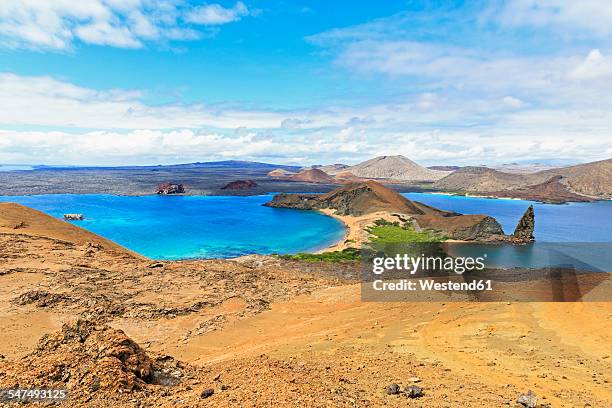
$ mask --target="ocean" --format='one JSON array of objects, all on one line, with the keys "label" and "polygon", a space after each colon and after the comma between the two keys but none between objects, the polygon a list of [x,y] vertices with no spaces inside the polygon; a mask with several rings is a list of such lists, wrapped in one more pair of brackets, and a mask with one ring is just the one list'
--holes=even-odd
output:
[{"label": "ocean", "polygon": [[342,239],[345,233],[344,225],[335,219],[316,212],[270,208],[262,205],[273,197],[267,196],[230,197],[225,196],[124,196],[102,195],[36,195],[32,196],[0,196],[0,201],[13,201],[36,209],[62,219],[64,213],[84,213],[85,220],[73,223],[152,259],[167,260],[198,258],[228,258],[251,254],[294,253],[322,249]]},{"label": "ocean", "polygon": [[498,220],[507,234],[511,234],[519,220],[529,205],[533,205],[535,214],[535,243],[524,245],[481,245],[475,244],[457,245],[455,253],[461,256],[478,256],[483,253],[487,253],[488,265],[506,267],[531,267],[564,266],[590,270],[612,271],[612,201],[600,201],[588,203],[546,204],[522,200],[472,197],[425,193],[409,193],[403,195],[409,198],[441,209],[454,211],[466,214],[484,214],[492,216]]},{"label": "ocean", "polygon": [[[272,195],[250,196],[154,196],[72,195],[36,195],[32,196],[0,196],[0,201],[15,201],[60,218],[66,213],[84,213],[85,220],[74,223],[152,259],[169,260],[196,258],[229,258],[249,254],[294,253],[323,249],[343,238],[345,231],[344,226],[337,220],[312,211],[268,208],[261,205],[271,199]],[[502,225],[506,233],[512,233],[516,224],[529,205],[534,205],[536,243],[525,245],[459,245],[454,252],[460,256],[479,256],[486,252],[489,266],[514,267],[575,266],[583,269],[612,271],[612,201],[555,205],[508,199],[494,199],[422,193],[407,193],[406,197],[443,209],[468,214],[486,214],[495,217]]]}]

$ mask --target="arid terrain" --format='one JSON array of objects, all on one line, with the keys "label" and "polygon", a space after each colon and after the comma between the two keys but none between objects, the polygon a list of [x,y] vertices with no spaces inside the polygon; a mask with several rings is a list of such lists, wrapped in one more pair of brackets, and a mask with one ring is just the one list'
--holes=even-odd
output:
[{"label": "arid terrain", "polygon": [[[260,256],[222,261],[156,262],[139,256],[79,228],[19,205],[0,203],[0,351],[0,387],[66,387],[69,391],[69,406],[186,406],[321,406],[360,406],[471,407],[514,406],[518,396],[530,389],[538,396],[538,406],[565,407],[603,407],[612,405],[611,368],[612,304],[587,302],[568,303],[362,302],[354,264],[307,263]],[[424,395],[419,398],[385,394],[385,389],[391,384],[422,386]]]}]

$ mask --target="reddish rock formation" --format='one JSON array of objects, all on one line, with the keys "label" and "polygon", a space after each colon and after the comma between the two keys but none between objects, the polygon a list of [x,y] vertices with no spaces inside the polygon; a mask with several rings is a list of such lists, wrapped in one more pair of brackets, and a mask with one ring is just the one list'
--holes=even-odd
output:
[{"label": "reddish rock formation", "polygon": [[229,183],[225,185],[222,189],[223,190],[243,190],[253,188],[258,186],[258,184],[253,180],[237,180]]},{"label": "reddish rock formation", "polygon": [[334,177],[329,175],[323,171],[318,169],[306,169],[308,170],[303,170],[298,173],[291,176],[287,178],[287,180],[305,182],[312,183],[333,184],[337,182]]},{"label": "reddish rock formation", "polygon": [[64,325],[61,331],[44,337],[40,340],[37,350],[24,359],[16,362],[11,371],[5,374],[4,384],[16,386],[26,384],[33,387],[38,386],[62,388],[68,388],[73,392],[94,392],[101,390],[112,392],[129,392],[142,388],[153,379],[153,364],[143,349],[120,330],[100,325],[84,320],[79,320],[74,323]]},{"label": "reddish rock formation", "polygon": [[176,194],[185,193],[184,184],[165,183],[160,185],[156,188],[156,193],[161,195],[165,195]]}]

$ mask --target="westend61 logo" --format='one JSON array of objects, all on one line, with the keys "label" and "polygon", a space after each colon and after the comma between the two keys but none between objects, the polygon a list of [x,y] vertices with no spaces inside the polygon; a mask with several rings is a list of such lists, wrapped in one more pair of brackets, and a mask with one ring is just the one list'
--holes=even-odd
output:
[{"label": "westend61 logo", "polygon": [[378,276],[386,271],[405,271],[413,275],[418,271],[440,271],[453,272],[457,274],[474,271],[481,271],[485,269],[485,264],[486,254],[480,257],[475,257],[426,256],[424,253],[419,256],[411,256],[407,254],[397,254],[392,257],[374,257],[372,260],[372,272]]}]

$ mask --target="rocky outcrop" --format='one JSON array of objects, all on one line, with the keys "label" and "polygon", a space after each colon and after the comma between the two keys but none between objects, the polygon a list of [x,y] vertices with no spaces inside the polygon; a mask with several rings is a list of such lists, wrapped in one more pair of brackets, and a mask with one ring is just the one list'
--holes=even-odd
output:
[{"label": "rocky outcrop", "polygon": [[504,233],[501,225],[493,217],[484,215],[458,215],[446,217],[427,215],[425,216],[416,216],[415,219],[420,228],[434,231],[452,239],[464,241],[491,242],[496,242],[507,241],[508,237]]},{"label": "rocky outcrop", "polygon": [[37,349],[25,359],[15,362],[15,368],[5,375],[4,384],[10,383],[10,377],[16,385],[25,383],[31,386],[40,385],[40,381],[46,381],[45,387],[68,388],[72,391],[95,392],[99,390],[122,393],[142,389],[148,383],[153,382],[153,362],[139,345],[119,330],[85,320],[79,320],[74,323],[64,325],[61,331],[41,338]]},{"label": "rocky outcrop", "polygon": [[156,193],[160,195],[165,195],[178,194],[185,193],[184,184],[165,183],[160,185],[156,188]]},{"label": "rocky outcrop", "polygon": [[258,186],[258,184],[253,180],[237,180],[229,183],[225,185],[222,189],[223,190],[242,190],[254,188]]},{"label": "rocky outcrop", "polygon": [[533,238],[533,210],[527,212],[517,227],[518,233],[510,236],[504,234],[502,227],[494,218],[486,215],[463,215],[458,213],[441,210],[406,198],[397,192],[374,181],[345,185],[325,194],[280,194],[275,196],[272,201],[264,205],[279,208],[291,208],[307,210],[318,209],[333,209],[337,215],[361,216],[369,213],[384,212],[405,215],[414,220],[419,228],[435,231],[444,235],[449,238],[459,240],[485,242],[511,242],[516,243],[531,242]]},{"label": "rocky outcrop", "polygon": [[534,236],[535,220],[535,216],[533,206],[529,206],[522,217],[519,221],[512,236],[516,240],[520,242],[531,242],[535,240]]},{"label": "rocky outcrop", "polygon": [[272,201],[265,205],[272,207],[306,209],[334,209],[338,215],[360,216],[365,214],[383,211],[394,212],[406,214],[427,214],[450,215],[451,213],[439,210],[410,200],[393,190],[373,181],[349,184],[338,188],[326,194],[280,194],[275,196]]}]

